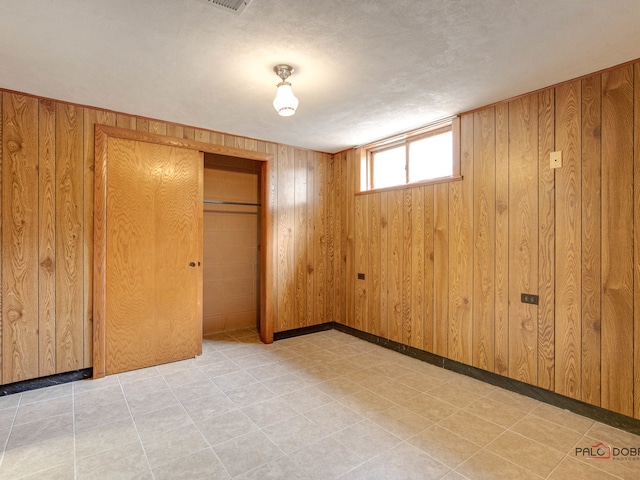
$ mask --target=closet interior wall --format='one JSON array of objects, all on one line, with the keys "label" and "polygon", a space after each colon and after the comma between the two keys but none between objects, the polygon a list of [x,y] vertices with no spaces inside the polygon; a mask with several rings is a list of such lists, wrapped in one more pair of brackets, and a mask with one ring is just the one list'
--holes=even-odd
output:
[{"label": "closet interior wall", "polygon": [[[203,184],[204,199],[230,203],[216,204],[204,203],[203,230],[203,334],[258,326],[259,320],[259,267],[260,207],[256,206],[260,201],[260,162],[221,155],[205,154]],[[245,203],[251,205],[238,205],[233,203]]]}]

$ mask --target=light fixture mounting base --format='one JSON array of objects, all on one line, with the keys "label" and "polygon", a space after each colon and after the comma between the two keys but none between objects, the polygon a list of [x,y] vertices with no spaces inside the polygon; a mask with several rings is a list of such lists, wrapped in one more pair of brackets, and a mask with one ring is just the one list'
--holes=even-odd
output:
[{"label": "light fixture mounting base", "polygon": [[289,65],[285,64],[278,64],[273,69],[276,74],[281,78],[283,82],[286,81],[289,76],[294,72],[294,68]]}]

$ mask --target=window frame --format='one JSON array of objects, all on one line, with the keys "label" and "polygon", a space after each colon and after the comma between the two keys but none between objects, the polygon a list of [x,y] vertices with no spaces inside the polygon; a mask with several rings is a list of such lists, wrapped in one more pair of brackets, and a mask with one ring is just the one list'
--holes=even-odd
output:
[{"label": "window frame", "polygon": [[[462,180],[460,162],[460,120],[457,116],[450,119],[426,126],[422,128],[391,137],[357,148],[359,170],[356,176],[358,184],[355,193],[370,193],[409,188],[417,186],[451,182]],[[447,132],[452,131],[452,175],[413,182],[409,182],[410,174],[409,156],[410,144],[419,140]],[[373,188],[374,170],[374,157],[376,153],[389,150],[400,146],[405,146],[405,183],[391,186],[377,188]]]}]

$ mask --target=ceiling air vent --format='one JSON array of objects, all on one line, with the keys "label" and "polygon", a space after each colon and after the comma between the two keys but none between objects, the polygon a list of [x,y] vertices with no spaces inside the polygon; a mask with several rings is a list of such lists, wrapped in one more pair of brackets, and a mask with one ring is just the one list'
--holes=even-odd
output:
[{"label": "ceiling air vent", "polygon": [[224,10],[230,12],[240,15],[243,11],[252,0],[199,0],[199,1]]}]

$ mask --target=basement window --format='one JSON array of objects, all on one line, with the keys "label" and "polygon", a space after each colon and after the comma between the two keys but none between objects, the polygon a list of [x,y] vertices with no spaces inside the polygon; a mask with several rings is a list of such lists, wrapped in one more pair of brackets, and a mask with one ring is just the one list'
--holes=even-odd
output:
[{"label": "basement window", "polygon": [[460,178],[459,156],[458,149],[453,147],[459,136],[455,132],[458,122],[449,121],[439,124],[363,147],[361,151],[360,186],[360,191],[368,191],[403,187],[429,183],[436,183]]}]

